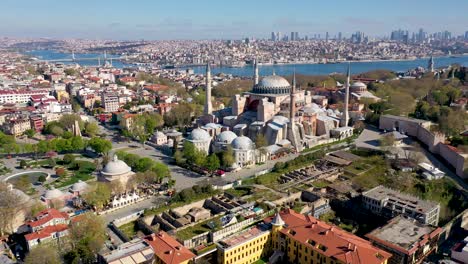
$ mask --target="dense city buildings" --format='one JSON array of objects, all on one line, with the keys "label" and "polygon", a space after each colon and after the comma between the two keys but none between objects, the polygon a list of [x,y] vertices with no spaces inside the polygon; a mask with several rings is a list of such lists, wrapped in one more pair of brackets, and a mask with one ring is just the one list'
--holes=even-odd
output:
[{"label": "dense city buildings", "polygon": [[[196,264],[200,263],[251,264],[267,263],[386,264],[467,262],[468,191],[468,110],[468,35],[458,14],[463,6],[451,9],[450,14],[434,26],[408,22],[419,18],[387,18],[389,26],[379,22],[382,12],[392,14],[391,8],[372,13],[372,5],[357,5],[323,12],[325,17],[308,16],[303,22],[298,5],[293,17],[267,25],[266,15],[271,18],[288,10],[255,11],[256,24],[228,22],[231,3],[223,3],[223,15],[217,19],[196,9],[204,4],[196,2],[184,16],[152,24],[140,24],[146,12],[133,12],[133,8],[176,14],[162,5],[156,10],[143,5],[112,5],[112,18],[100,28],[90,20],[89,31],[80,33],[78,25],[55,34],[65,34],[71,38],[36,38],[0,37],[0,263],[48,264],[63,263],[147,264],[162,263]],[[43,18],[36,26],[43,28],[48,18],[66,28],[68,21],[81,21],[71,11],[69,20],[55,20],[56,16],[39,9],[32,14],[23,14],[21,34],[28,34],[28,19],[39,13]],[[153,35],[168,31],[176,40],[152,40]],[[341,9],[352,15],[328,23]],[[418,7],[445,9],[445,5],[426,3]],[[85,35],[100,31],[93,39],[78,38],[78,33]],[[242,7],[235,19],[255,9]],[[105,39],[106,34],[118,34],[118,40]],[[120,19],[129,19],[138,14],[131,23],[121,23]],[[12,20],[8,25],[11,31],[19,24]],[[204,18],[216,21],[200,26]],[[127,14],[113,13],[122,6]],[[101,3],[97,1],[91,8],[98,10]],[[144,40],[135,37],[144,30]],[[3,16],[7,21],[17,13]],[[204,15],[193,20],[193,14]]]}]

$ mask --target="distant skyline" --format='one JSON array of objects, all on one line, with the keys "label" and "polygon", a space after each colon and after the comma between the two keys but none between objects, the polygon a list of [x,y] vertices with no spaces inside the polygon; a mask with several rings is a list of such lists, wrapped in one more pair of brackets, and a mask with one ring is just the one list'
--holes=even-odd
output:
[{"label": "distant skyline", "polygon": [[392,30],[401,29],[416,31],[421,28],[430,33],[447,30],[459,36],[468,30],[468,0],[456,0],[444,2],[433,0],[398,0],[386,1],[364,0],[355,1],[343,0],[314,1],[308,0],[281,1],[277,0],[241,0],[229,1],[201,0],[197,1],[181,0],[176,1],[142,0],[135,1],[113,0],[87,0],[75,1],[53,0],[3,0],[0,5],[0,37],[32,37],[106,39],[128,40],[139,39],[153,40],[174,39],[238,39],[248,37],[268,39],[272,31],[287,34],[292,31],[299,32],[301,36],[329,33],[331,38],[341,31],[345,37],[356,31],[361,31],[371,36],[388,36]]}]

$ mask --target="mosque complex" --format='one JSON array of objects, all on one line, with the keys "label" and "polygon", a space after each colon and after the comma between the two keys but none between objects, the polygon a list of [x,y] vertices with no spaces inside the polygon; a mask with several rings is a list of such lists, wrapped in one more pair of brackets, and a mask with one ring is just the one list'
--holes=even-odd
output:
[{"label": "mosque complex", "polygon": [[[357,82],[350,86],[350,72],[348,67],[347,82],[339,93],[344,102],[343,112],[326,108],[328,99],[321,96],[314,96],[311,91],[306,91],[297,87],[295,73],[291,84],[283,77],[274,74],[260,78],[257,63],[254,62],[254,85],[250,92],[234,95],[232,99],[232,107],[213,112],[211,101],[211,70],[208,64],[206,70],[206,102],[204,108],[204,115],[197,120],[198,127],[193,130],[186,140],[192,143],[198,149],[207,153],[220,152],[231,146],[234,153],[235,161],[233,168],[244,167],[276,158],[278,154],[285,151],[299,152],[306,148],[321,144],[343,139],[352,136],[353,130],[351,124],[363,117],[353,116],[348,112],[350,96],[354,99],[368,97],[374,100],[379,100],[369,92],[365,84]],[[268,144],[262,152],[257,149],[254,143],[259,134],[263,134]]]}]

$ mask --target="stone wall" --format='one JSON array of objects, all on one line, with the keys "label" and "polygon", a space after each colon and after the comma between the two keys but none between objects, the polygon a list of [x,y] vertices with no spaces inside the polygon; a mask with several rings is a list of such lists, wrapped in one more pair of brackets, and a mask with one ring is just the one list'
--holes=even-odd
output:
[{"label": "stone wall", "polygon": [[465,179],[468,178],[468,175],[464,173],[464,171],[468,166],[468,155],[457,152],[457,149],[448,145],[444,144],[440,144],[439,149],[439,155],[451,165],[455,170],[457,175],[460,177]]}]

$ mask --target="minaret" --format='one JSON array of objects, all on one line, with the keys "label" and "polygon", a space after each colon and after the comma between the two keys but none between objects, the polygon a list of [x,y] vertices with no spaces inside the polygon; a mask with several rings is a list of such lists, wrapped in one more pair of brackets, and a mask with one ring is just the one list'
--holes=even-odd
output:
[{"label": "minaret", "polygon": [[432,54],[428,63],[428,69],[432,74],[434,71],[434,60]]},{"label": "minaret", "polygon": [[345,87],[345,97],[344,108],[341,119],[340,125],[341,127],[345,127],[348,126],[349,120],[349,114],[348,109],[349,105],[349,96],[350,78],[350,64],[348,64],[347,77]]},{"label": "minaret", "polygon": [[295,121],[295,114],[296,110],[295,103],[295,94],[296,82],[295,73],[294,71],[293,78],[293,79],[290,91],[290,110],[289,117],[290,121],[287,127],[287,138],[292,144],[298,152],[302,151],[303,147],[301,141],[299,133],[299,128]]},{"label": "minaret", "polygon": [[211,71],[209,62],[208,61],[206,68],[206,97],[204,109],[204,114],[207,115],[211,115],[212,113],[211,93]]},{"label": "minaret", "polygon": [[254,85],[257,85],[259,82],[259,72],[258,68],[257,59],[254,59]]},{"label": "minaret", "polygon": [[290,93],[290,115],[289,117],[292,123],[294,121],[295,113],[295,98],[296,80],[296,75],[294,70],[293,76],[292,85]]}]

